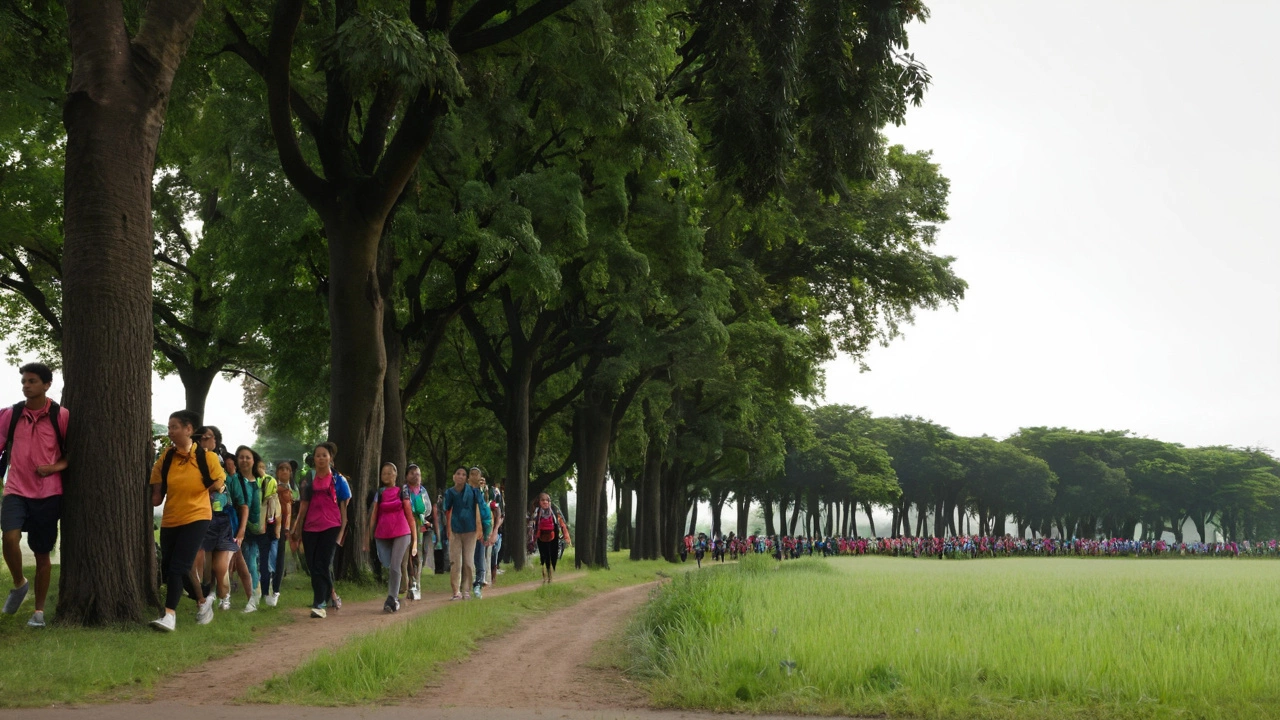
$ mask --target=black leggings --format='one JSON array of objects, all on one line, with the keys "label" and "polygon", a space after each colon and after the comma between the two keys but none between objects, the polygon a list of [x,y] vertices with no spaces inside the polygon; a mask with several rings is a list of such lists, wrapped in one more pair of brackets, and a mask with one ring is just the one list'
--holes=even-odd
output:
[{"label": "black leggings", "polygon": [[184,583],[192,568],[205,536],[210,520],[201,520],[175,527],[161,528],[159,540],[166,584],[166,610],[176,610],[183,591]]},{"label": "black leggings", "polygon": [[334,582],[331,568],[337,547],[339,528],[335,526],[326,530],[317,532],[303,531],[303,539],[313,592],[313,608],[325,607],[329,600],[334,586]]},{"label": "black leggings", "polygon": [[[274,540],[276,547],[276,570],[271,579],[271,591],[277,594],[279,593],[284,572],[285,560],[288,547],[287,533],[282,531],[280,537]],[[266,584],[264,581],[262,589],[266,590]]]},{"label": "black leggings", "polygon": [[559,552],[559,540],[544,541],[540,540],[537,543],[539,554],[541,564],[552,570],[556,568]]}]

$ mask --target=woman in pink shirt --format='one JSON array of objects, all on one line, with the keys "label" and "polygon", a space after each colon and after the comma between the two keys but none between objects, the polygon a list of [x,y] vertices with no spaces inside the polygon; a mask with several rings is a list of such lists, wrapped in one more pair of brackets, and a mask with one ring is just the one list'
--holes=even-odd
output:
[{"label": "woman in pink shirt", "polygon": [[[402,562],[408,550],[413,557],[418,553],[416,533],[412,532],[414,521],[410,496],[407,488],[398,484],[398,469],[395,464],[387,462],[382,465],[380,473],[380,486],[375,498],[369,521],[370,535],[375,542],[379,561],[388,572],[388,596],[384,605],[384,612],[391,613],[398,611],[400,604],[397,598],[401,582]],[[363,546],[363,551],[368,552],[370,537],[366,537]]]}]

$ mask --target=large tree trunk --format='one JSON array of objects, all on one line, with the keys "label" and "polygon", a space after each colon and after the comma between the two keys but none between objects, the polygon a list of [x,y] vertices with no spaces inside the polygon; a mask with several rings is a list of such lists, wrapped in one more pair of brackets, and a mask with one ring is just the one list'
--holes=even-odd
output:
[{"label": "large tree trunk", "polygon": [[776,531],[772,499],[766,495],[761,499],[761,503],[765,524],[765,534],[770,537],[775,535]]},{"label": "large tree trunk", "polygon": [[741,493],[737,493],[736,504],[736,532],[738,537],[743,538],[748,537],[748,527],[750,516],[750,498],[746,495]]},{"label": "large tree trunk", "polygon": [[164,122],[172,79],[189,44],[203,4],[192,0],[151,0],[135,38],[129,38],[123,7],[119,0],[66,0],[73,67],[63,117],[67,132],[64,183],[63,313],[64,400],[72,417],[65,448],[72,461],[64,477],[61,568],[55,620],[60,624],[101,625],[141,621],[146,605],[158,606],[149,491],[140,481],[153,459],[150,392],[153,342],[151,193],[156,148]]},{"label": "large tree trunk", "polygon": [[869,536],[875,538],[877,534],[874,523],[873,514],[873,506],[869,503],[863,503],[863,507],[869,523]]},{"label": "large tree trunk", "polygon": [[[655,560],[662,556],[661,543],[662,519],[661,496],[663,443],[651,433],[646,449],[639,496],[640,506],[637,515],[637,534],[633,557],[640,559]],[[649,405],[646,400],[645,407],[646,417],[649,413]]]},{"label": "large tree trunk", "polygon": [[360,580],[369,569],[367,554],[360,551],[361,543],[357,539],[367,536],[366,494],[376,485],[385,419],[384,390],[386,355],[383,337],[383,305],[377,272],[377,257],[383,219],[371,222],[353,208],[339,208],[334,214],[356,216],[346,221],[333,220],[325,222],[329,243],[329,305],[331,362],[329,436],[339,447],[335,465],[351,482],[353,497],[348,509],[348,527],[343,546],[339,549],[343,578]]},{"label": "large tree trunk", "polygon": [[686,534],[692,535],[696,533],[697,522],[698,518],[698,502],[696,498],[690,503],[689,522],[688,533]]},{"label": "large tree trunk", "polygon": [[605,536],[597,537],[598,529],[597,516],[607,513],[601,500],[605,495],[605,485],[612,431],[613,396],[593,388],[587,391],[575,410],[573,430],[576,436],[574,445],[577,451],[577,505],[576,512],[578,532],[575,565],[579,567],[607,567],[607,556],[599,549],[604,547]]},{"label": "large tree trunk", "polygon": [[185,400],[185,408],[194,412],[205,422],[204,414],[208,396],[213,382],[222,370],[221,365],[212,367],[196,368],[186,363],[175,363],[179,377],[183,385]]},{"label": "large tree trunk", "polygon": [[[506,389],[506,411],[503,424],[506,437],[506,449],[507,507],[518,509],[523,518],[530,511],[528,494],[530,429],[530,415],[533,359],[531,353],[513,353],[510,374],[511,382]],[[526,562],[527,548],[524,543],[512,543],[511,561],[516,570],[522,569]],[[560,508],[562,513],[569,513],[566,504],[562,502]],[[579,493],[579,504],[583,500]]]},{"label": "large tree trunk", "polygon": [[711,502],[710,507],[712,519],[712,537],[721,535],[721,524],[724,504],[727,498],[728,491],[713,491],[711,494]]},{"label": "large tree trunk", "polygon": [[787,534],[794,537],[796,532],[796,526],[801,512],[802,490],[798,489],[791,504],[792,509],[792,513],[787,530]]},{"label": "large tree trunk", "polygon": [[404,350],[401,334],[396,321],[395,303],[391,297],[391,289],[394,283],[394,245],[384,236],[379,251],[379,283],[383,294],[382,327],[386,366],[383,383],[383,400],[384,420],[381,438],[380,457],[382,461],[395,463],[403,479],[407,469],[407,445],[404,427],[404,406],[401,390],[401,379]]}]

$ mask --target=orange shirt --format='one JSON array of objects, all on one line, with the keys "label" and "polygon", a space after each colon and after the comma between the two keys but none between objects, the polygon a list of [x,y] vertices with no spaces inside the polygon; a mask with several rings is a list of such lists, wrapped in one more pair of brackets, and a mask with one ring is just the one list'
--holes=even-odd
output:
[{"label": "orange shirt", "polygon": [[[204,485],[200,469],[191,452],[184,453],[175,449],[167,480],[167,494],[165,498],[161,527],[177,527],[201,520],[212,520],[212,511],[208,490]],[[213,487],[220,488],[225,484],[225,474],[218,456],[211,451],[206,451],[210,477],[215,481]],[[161,470],[165,455],[171,451],[167,447],[160,455],[152,469],[150,485],[161,485]],[[190,450],[198,449],[194,443]]]}]

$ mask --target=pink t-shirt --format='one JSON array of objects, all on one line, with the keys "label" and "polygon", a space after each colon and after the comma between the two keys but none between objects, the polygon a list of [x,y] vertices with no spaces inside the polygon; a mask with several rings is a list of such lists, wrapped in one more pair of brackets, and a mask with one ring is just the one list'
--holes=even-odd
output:
[{"label": "pink t-shirt", "polygon": [[[53,426],[49,418],[49,402],[37,412],[24,407],[14,434],[14,446],[11,453],[4,491],[5,496],[11,494],[33,499],[40,499],[63,494],[61,472],[42,477],[35,471],[38,466],[56,463],[62,455]],[[0,412],[0,450],[5,449],[13,410],[12,406],[6,406]],[[65,440],[70,414],[65,407],[59,411],[59,427]]]},{"label": "pink t-shirt", "polygon": [[407,488],[399,487],[388,487],[379,489],[377,499],[377,514],[375,530],[375,539],[391,539],[409,535],[411,531],[404,510],[404,502],[409,499]]},{"label": "pink t-shirt", "polygon": [[331,472],[324,475],[315,477],[302,488],[301,499],[309,502],[303,529],[308,532],[321,532],[341,525],[341,516],[338,505],[337,487]]}]

